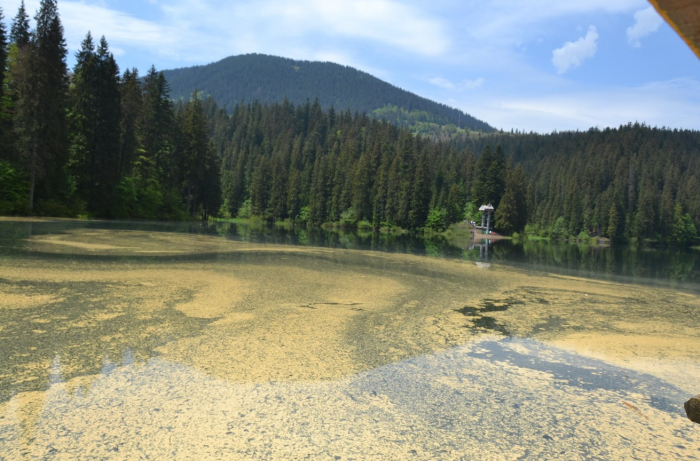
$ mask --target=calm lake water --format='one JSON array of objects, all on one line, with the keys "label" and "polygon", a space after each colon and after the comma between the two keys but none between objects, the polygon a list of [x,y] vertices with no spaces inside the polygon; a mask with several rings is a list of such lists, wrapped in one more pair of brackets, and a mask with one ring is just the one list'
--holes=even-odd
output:
[{"label": "calm lake water", "polygon": [[47,223],[0,223],[0,252],[6,252],[25,246],[27,237],[79,229],[133,230],[152,232],[168,232],[215,236],[242,242],[347,249],[369,250],[488,262],[533,270],[601,279],[675,287],[696,292],[700,289],[700,251],[685,248],[663,247],[597,246],[563,242],[536,241],[514,242],[509,240],[493,241],[477,238],[473,243],[466,239],[455,238],[451,240],[438,236],[431,239],[425,239],[406,234],[401,235],[298,227],[289,228],[267,225],[239,223],[133,222],[105,221],[64,221]]},{"label": "calm lake water", "polygon": [[682,403],[700,390],[700,252],[671,249],[607,248],[543,242],[426,241],[405,235],[365,234],[232,224],[39,221],[0,220],[0,459],[700,459],[700,426],[685,419]]}]

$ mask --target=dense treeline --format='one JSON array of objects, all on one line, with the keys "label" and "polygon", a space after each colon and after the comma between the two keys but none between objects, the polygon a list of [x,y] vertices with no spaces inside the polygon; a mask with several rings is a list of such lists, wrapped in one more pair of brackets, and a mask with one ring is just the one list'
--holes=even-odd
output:
[{"label": "dense treeline", "polygon": [[163,71],[171,86],[174,97],[186,99],[195,91],[201,91],[213,97],[218,104],[230,109],[243,101],[250,103],[256,100],[264,104],[282,103],[286,99],[296,105],[304,104],[308,100],[318,98],[323,109],[328,110],[331,106],[340,111],[349,109],[353,112],[366,113],[374,117],[389,120],[400,126],[412,126],[423,132],[440,132],[439,127],[447,125],[485,132],[495,131],[488,124],[456,109],[432,101],[396,87],[362,71],[329,62],[311,62],[258,54],[249,54],[230,57],[208,65]]},{"label": "dense treeline", "polygon": [[209,137],[208,125],[202,101],[194,100],[173,107],[165,78],[152,67],[143,80],[136,69],[127,70],[122,76],[104,37],[95,45],[89,32],[76,56],[76,64],[70,76],[66,64],[66,46],[55,0],[42,0],[36,16],[36,30],[30,30],[29,17],[22,2],[8,37],[0,8],[0,56],[2,103],[0,110],[0,213],[64,216],[87,215],[118,218],[161,218],[206,217],[219,211],[221,193],[218,187],[219,163]]},{"label": "dense treeline", "polygon": [[257,216],[270,221],[288,220],[299,225],[334,224],[347,227],[423,229],[441,230],[463,219],[480,221],[478,206],[491,202],[496,208],[495,229],[508,234],[522,231],[557,237],[607,236],[615,241],[654,240],[674,244],[692,244],[700,224],[700,132],[674,131],[631,125],[613,129],[543,135],[527,134],[456,135],[444,141],[418,135],[407,128],[349,110],[324,109],[321,102],[240,103],[230,113],[210,99],[200,100],[197,96],[172,104],[167,79],[153,68],[142,79],[135,68],[121,74],[104,37],[96,44],[88,32],[70,75],[66,66],[66,48],[55,0],[42,0],[36,18],[36,30],[31,30],[23,2],[7,34],[0,8],[0,65],[2,69],[0,119],[0,213],[162,219]]},{"label": "dense treeline", "polygon": [[[272,220],[291,219],[299,223],[319,224],[335,222],[350,226],[360,224],[374,227],[393,225],[412,230],[428,226],[438,229],[463,218],[463,208],[469,196],[478,164],[472,155],[462,155],[446,145],[432,142],[391,124],[347,111],[338,113],[331,109],[325,113],[318,101],[298,106],[285,102],[268,106],[257,103],[236,106],[230,117],[210,99],[207,104],[212,108],[214,139],[222,159],[221,175],[223,195],[223,212],[233,216],[257,215]],[[485,191],[492,184],[484,184]]]},{"label": "dense treeline", "polygon": [[505,155],[523,166],[528,179],[529,224],[532,232],[559,236],[576,235],[583,231],[593,235],[604,235],[617,240],[640,239],[664,240],[673,243],[688,242],[700,227],[700,131],[659,129],[637,124],[629,124],[618,129],[592,129],[586,132],[566,132],[547,135],[529,134],[496,134],[478,138],[464,138],[454,142],[456,148],[478,151],[489,144],[502,146]]},{"label": "dense treeline", "polygon": [[439,230],[462,219],[480,220],[477,206],[491,202],[496,208],[496,229],[507,234],[524,231],[558,238],[604,236],[614,240],[653,240],[676,244],[693,243],[700,220],[700,132],[672,131],[637,125],[579,133],[571,132],[548,135],[496,135],[460,138],[448,143],[430,141],[383,122],[348,113],[323,112],[319,104],[297,106],[287,103],[265,106],[257,104],[236,106],[231,117],[220,111],[215,119],[217,144],[222,161],[224,211],[232,216],[253,214],[273,220],[289,219],[316,224],[336,222],[346,225],[397,226],[410,229],[431,228]]}]

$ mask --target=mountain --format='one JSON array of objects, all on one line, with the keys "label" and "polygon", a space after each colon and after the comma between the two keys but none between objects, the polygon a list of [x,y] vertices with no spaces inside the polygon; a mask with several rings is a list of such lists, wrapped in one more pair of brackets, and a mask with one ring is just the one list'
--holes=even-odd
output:
[{"label": "mountain", "polygon": [[442,128],[450,125],[474,131],[490,132],[496,131],[490,125],[456,109],[424,98],[387,83],[369,74],[350,67],[328,62],[299,61],[285,58],[259,54],[248,54],[225,58],[218,62],[206,65],[163,71],[171,89],[171,97],[188,99],[195,90],[211,96],[221,106],[226,106],[229,110],[242,101],[251,102],[256,100],[262,103],[282,102],[285,98],[296,105],[318,98],[323,109],[333,107],[337,111],[351,110],[389,121],[399,126],[408,126],[417,131],[431,131],[436,127]]}]

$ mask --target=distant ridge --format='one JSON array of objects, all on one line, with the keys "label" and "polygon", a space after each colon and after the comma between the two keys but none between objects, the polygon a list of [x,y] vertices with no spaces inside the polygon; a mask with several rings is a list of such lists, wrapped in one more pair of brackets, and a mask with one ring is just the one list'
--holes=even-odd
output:
[{"label": "distant ridge", "polygon": [[282,102],[286,98],[296,105],[317,99],[325,110],[332,106],[338,111],[351,110],[388,120],[401,126],[413,126],[418,124],[453,125],[475,131],[488,132],[496,131],[490,125],[456,109],[430,100],[401,89],[362,71],[350,67],[328,62],[301,61],[285,58],[259,54],[248,54],[225,58],[218,62],[206,65],[162,71],[171,88],[171,96],[176,99],[187,98],[196,90],[212,96],[219,105],[224,105],[230,110],[240,101],[251,102],[256,100],[262,103]]}]

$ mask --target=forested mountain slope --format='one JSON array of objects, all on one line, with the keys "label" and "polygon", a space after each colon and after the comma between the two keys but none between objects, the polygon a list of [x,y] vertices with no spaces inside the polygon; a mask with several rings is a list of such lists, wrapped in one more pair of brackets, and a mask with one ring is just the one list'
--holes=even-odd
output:
[{"label": "forested mountain slope", "polygon": [[229,57],[218,62],[202,66],[162,71],[171,86],[171,96],[176,99],[187,98],[196,90],[212,96],[217,103],[230,109],[242,101],[268,103],[283,102],[285,98],[296,105],[318,98],[322,108],[328,109],[332,106],[338,111],[352,110],[389,121],[399,126],[410,126],[420,131],[428,131],[428,125],[451,125],[476,131],[490,132],[495,131],[488,124],[458,110],[432,101],[396,87],[369,74],[349,67],[327,62],[300,61],[284,58],[258,54],[248,54]]},{"label": "forested mountain slope", "polygon": [[529,192],[528,222],[542,229],[559,227],[558,232],[570,235],[585,230],[614,238],[635,237],[642,239],[672,235],[678,207],[691,217],[696,228],[700,229],[700,132],[689,130],[669,130],[637,124],[629,124],[616,129],[594,129],[584,132],[564,132],[545,135],[535,134],[499,134],[477,137],[466,137],[454,142],[455,149],[479,152],[487,145],[501,146],[505,156],[522,165],[528,178]]},{"label": "forested mountain slope", "polygon": [[298,222],[317,224],[328,222],[355,223],[364,220],[376,227],[393,224],[408,229],[439,228],[465,218],[478,219],[477,206],[490,202],[497,206],[495,228],[506,233],[523,230],[528,223],[532,232],[559,238],[585,234],[609,237],[617,242],[630,239],[662,241],[672,244],[691,244],[700,226],[700,132],[659,129],[640,125],[629,125],[614,129],[556,133],[548,135],[522,134],[467,136],[444,143],[436,142],[361,115],[324,113],[318,105],[236,105],[232,116],[217,110],[211,100],[206,105],[211,121],[212,135],[222,160],[221,171],[224,211],[233,215],[257,215],[273,220],[290,218]]}]

